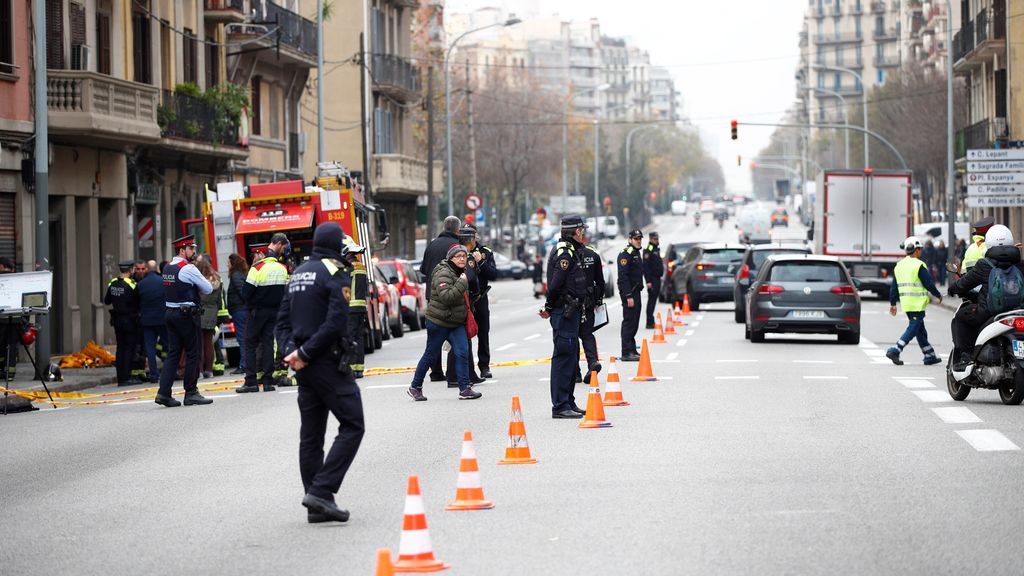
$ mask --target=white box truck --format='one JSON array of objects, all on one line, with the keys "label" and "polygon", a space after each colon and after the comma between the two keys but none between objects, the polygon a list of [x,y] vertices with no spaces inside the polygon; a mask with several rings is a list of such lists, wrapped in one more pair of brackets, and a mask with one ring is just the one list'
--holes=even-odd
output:
[{"label": "white box truck", "polygon": [[814,239],[816,253],[835,256],[842,260],[854,278],[858,279],[862,290],[871,291],[883,298],[888,297],[894,266],[905,254],[901,247],[902,243],[912,232],[911,173],[907,171],[854,170],[826,170],[818,174],[816,186],[818,192],[815,204]]}]

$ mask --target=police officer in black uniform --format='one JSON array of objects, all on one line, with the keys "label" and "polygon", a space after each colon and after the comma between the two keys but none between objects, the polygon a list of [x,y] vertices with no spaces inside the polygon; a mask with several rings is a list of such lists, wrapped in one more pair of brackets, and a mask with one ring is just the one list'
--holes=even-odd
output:
[{"label": "police officer in black uniform", "polygon": [[165,293],[165,320],[169,343],[169,350],[161,372],[159,389],[155,399],[156,403],[168,407],[179,407],[182,403],[171,396],[171,388],[182,352],[186,354],[186,365],[184,374],[185,406],[208,404],[213,402],[199,393],[197,384],[199,367],[201,306],[199,296],[212,293],[212,286],[193,263],[196,257],[196,243],[192,234],[173,241],[177,255],[163,268],[162,275]]},{"label": "police officer in black uniform", "polygon": [[549,255],[547,273],[549,285],[545,305],[538,315],[549,320],[552,328],[554,349],[551,362],[550,381],[553,419],[581,419],[585,412],[576,405],[573,393],[575,375],[578,368],[579,340],[581,318],[593,312],[584,309],[588,289],[586,273],[580,263],[584,246],[586,225],[579,215],[569,215],[561,219],[561,239]]},{"label": "police officer in black uniform", "polygon": [[132,366],[136,354],[139,319],[139,297],[135,282],[132,276],[134,261],[126,260],[119,263],[120,276],[110,281],[103,300],[104,304],[112,306],[109,323],[114,329],[117,346],[115,363],[118,386],[127,386],[141,383],[132,376]]},{"label": "police officer in black uniform", "polygon": [[[278,313],[275,336],[285,352],[284,362],[294,369],[298,386],[298,403],[301,419],[299,457],[300,471],[305,493],[301,504],[308,509],[307,518],[310,523],[330,521],[347,522],[350,512],[337,507],[334,498],[359,448],[365,429],[360,390],[352,374],[349,356],[354,347],[348,331],[348,305],[345,287],[351,264],[343,254],[347,249],[360,250],[358,246],[348,247],[343,244],[345,236],[337,222],[319,224],[314,232],[312,258],[297,268],[291,277]],[[339,421],[338,433],[325,459],[323,448],[329,412]]]},{"label": "police officer in black uniform", "polygon": [[577,382],[583,381],[589,385],[592,372],[601,372],[601,365],[598,360],[598,352],[596,339],[594,335],[594,320],[593,307],[602,304],[605,291],[605,285],[601,255],[595,247],[588,244],[582,252],[580,263],[587,276],[587,297],[585,305],[587,313],[583,319],[580,329],[580,337],[588,366],[586,375],[579,374],[579,366],[577,354]]},{"label": "police officer in black uniform", "polygon": [[630,362],[639,360],[635,338],[639,325],[641,310],[641,291],[644,286],[644,275],[641,254],[642,231],[635,229],[630,232],[628,245],[618,256],[618,271],[617,284],[623,308],[623,319],[620,332],[622,356],[620,360]]},{"label": "police officer in black uniform", "polygon": [[653,329],[655,325],[655,311],[661,289],[662,276],[664,272],[662,258],[659,245],[659,235],[655,230],[648,234],[649,243],[643,250],[643,271],[646,282],[647,291],[646,324],[647,329]]},{"label": "police officer in black uniform", "polygon": [[463,243],[467,246],[469,257],[466,262],[468,267],[470,260],[474,265],[479,283],[479,296],[474,307],[474,314],[478,327],[478,351],[477,359],[481,381],[493,377],[489,368],[490,364],[489,332],[490,326],[490,317],[488,295],[490,289],[489,282],[497,280],[497,270],[493,252],[490,248],[479,243],[478,231],[474,225],[470,224],[466,226],[474,231],[472,237],[467,237]]}]

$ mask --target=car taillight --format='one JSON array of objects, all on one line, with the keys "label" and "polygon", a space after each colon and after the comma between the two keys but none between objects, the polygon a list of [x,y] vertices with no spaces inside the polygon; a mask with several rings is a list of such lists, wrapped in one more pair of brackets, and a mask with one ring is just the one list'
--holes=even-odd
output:
[{"label": "car taillight", "polygon": [[715,264],[707,263],[701,263],[696,265],[696,269],[699,270],[705,270],[715,268],[716,266]]},{"label": "car taillight", "polygon": [[1016,332],[1024,332],[1024,317],[1013,317],[1011,318],[1007,318],[1000,320],[1000,323],[1007,326],[1013,327]]},{"label": "car taillight", "polygon": [[887,269],[882,269],[881,272],[881,277],[883,278],[887,278],[889,273]]},{"label": "car taillight", "polygon": [[222,325],[222,331],[227,332],[234,332],[235,328],[233,322],[227,322],[223,324]]},{"label": "car taillight", "polygon": [[749,265],[745,264],[740,268],[739,279],[749,279],[750,275],[750,270]]},{"label": "car taillight", "polygon": [[839,285],[831,288],[831,292],[835,294],[848,295],[852,295],[856,293],[856,291],[854,287],[850,285]]},{"label": "car taillight", "polygon": [[760,294],[777,294],[782,293],[786,290],[781,286],[768,284],[764,284],[759,287],[758,292]]}]

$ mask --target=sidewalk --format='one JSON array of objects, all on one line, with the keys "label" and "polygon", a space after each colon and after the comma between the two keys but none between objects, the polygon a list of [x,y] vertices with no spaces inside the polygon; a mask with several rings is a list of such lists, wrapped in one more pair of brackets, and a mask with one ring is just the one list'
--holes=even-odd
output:
[{"label": "sidewalk", "polygon": [[[87,369],[62,369],[63,382],[46,382],[50,392],[73,392],[109,384],[116,383],[115,368],[110,367]],[[32,380],[35,374],[30,362],[22,362],[17,365],[17,376],[9,385],[11,390],[44,391],[43,386],[38,379]],[[6,399],[0,394],[0,412],[1,414],[6,400],[7,412],[16,412],[28,410],[32,404],[29,400],[13,394],[9,394]],[[41,403],[36,403],[36,408],[43,408],[47,404]],[[4,386],[0,380],[0,387]]]}]

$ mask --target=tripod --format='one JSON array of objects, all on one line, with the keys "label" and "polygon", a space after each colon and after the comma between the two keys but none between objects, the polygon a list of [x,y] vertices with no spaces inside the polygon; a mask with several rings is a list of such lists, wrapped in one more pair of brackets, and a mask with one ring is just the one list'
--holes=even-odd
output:
[{"label": "tripod", "polygon": [[[30,313],[24,310],[9,310],[0,312],[6,319],[5,341],[0,342],[5,348],[6,368],[4,372],[4,390],[3,415],[8,415],[8,402],[10,379],[10,369],[12,361],[12,350],[11,341],[14,337],[15,320],[18,320],[17,325]],[[43,375],[39,370],[35,360],[25,342],[20,342],[33,367],[34,371],[52,403],[53,399]],[[46,313],[35,310],[35,314]],[[56,404],[50,404],[56,409]]]}]

